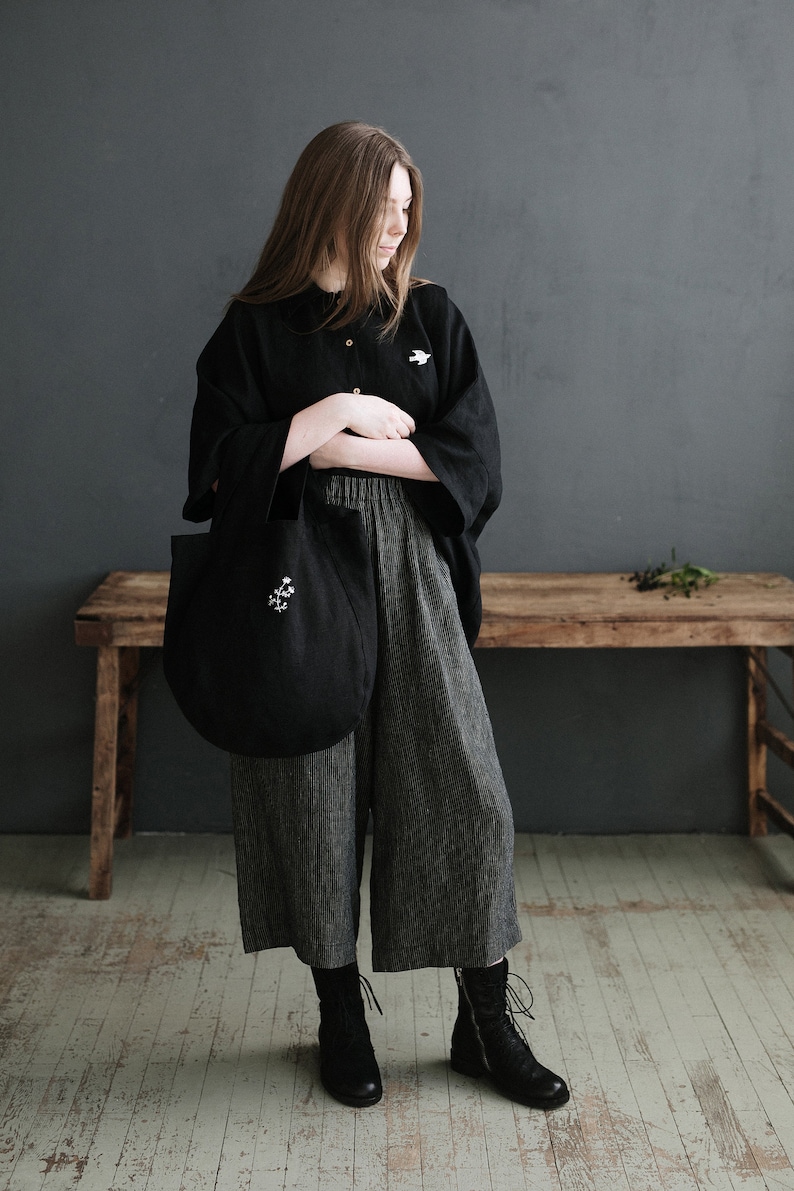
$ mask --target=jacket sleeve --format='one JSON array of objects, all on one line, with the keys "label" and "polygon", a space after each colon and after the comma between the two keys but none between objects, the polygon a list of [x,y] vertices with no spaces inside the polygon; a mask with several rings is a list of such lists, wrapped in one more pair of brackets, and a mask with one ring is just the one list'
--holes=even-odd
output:
[{"label": "jacket sleeve", "polygon": [[494,409],[470,332],[462,315],[442,290],[444,307],[433,320],[431,332],[440,392],[439,410],[434,420],[419,427],[411,439],[438,480],[439,484],[408,481],[412,498],[437,534],[443,537],[457,537],[465,533],[476,539],[485,523],[498,506],[501,497],[500,450]]},{"label": "jacket sleeve", "polygon": [[[268,419],[267,397],[262,380],[259,347],[251,310],[244,303],[234,302],[197,362],[198,388],[191,427],[189,471],[189,494],[183,510],[184,519],[199,522],[218,515],[228,503],[241,481],[245,479],[248,499],[254,478],[256,496],[266,517],[279,477],[279,471],[290,424],[290,418]],[[212,488],[217,480],[217,494]]]}]

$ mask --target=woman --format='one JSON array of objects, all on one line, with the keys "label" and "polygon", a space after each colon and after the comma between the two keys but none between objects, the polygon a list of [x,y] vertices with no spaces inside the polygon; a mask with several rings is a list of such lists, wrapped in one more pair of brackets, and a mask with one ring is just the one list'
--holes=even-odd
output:
[{"label": "woman", "polygon": [[312,969],[320,1003],[321,1079],[329,1093],[345,1104],[364,1107],[381,1099],[381,1082],[364,1015],[356,949],[364,837],[371,814],[374,826],[371,892],[374,970],[397,971],[426,966],[452,966],[459,984],[459,1013],[452,1039],[452,1066],[461,1073],[486,1074],[509,1098],[546,1109],[568,1100],[565,1082],[537,1062],[506,1011],[507,951],[520,940],[512,880],[512,817],[470,648],[480,627],[477,536],[500,497],[498,441],[493,410],[467,326],[443,289],[410,276],[422,220],[422,179],[403,146],[380,129],[352,121],[327,128],[306,147],[288,181],[278,215],[251,279],[234,300],[198,362],[199,387],[191,437],[190,490],[184,516],[197,522],[212,515],[214,495],[258,467],[254,501],[303,471],[328,503],[359,511],[369,541],[377,603],[378,653],[375,689],[366,714],[355,730],[331,748],[296,758],[232,757],[232,793],[241,921],[246,951],[289,945]]}]

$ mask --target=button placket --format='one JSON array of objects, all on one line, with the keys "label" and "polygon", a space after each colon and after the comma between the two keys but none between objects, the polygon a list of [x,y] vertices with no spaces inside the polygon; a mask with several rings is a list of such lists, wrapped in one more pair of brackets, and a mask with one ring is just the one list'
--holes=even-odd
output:
[{"label": "button placket", "polygon": [[[358,356],[358,352],[356,343],[353,337],[346,337],[345,344],[346,349],[354,348],[353,355],[355,358],[355,362],[348,370],[348,376],[352,375],[360,374],[360,362]],[[355,394],[359,396],[362,390],[360,386],[355,386],[350,389]]]}]

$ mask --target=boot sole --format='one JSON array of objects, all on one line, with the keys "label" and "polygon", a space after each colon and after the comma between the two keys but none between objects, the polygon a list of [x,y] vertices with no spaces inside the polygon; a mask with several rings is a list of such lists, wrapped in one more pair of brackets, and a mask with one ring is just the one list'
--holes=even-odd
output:
[{"label": "boot sole", "polygon": [[570,1098],[570,1093],[566,1086],[565,1091],[555,1098],[537,1098],[514,1094],[505,1086],[499,1083],[485,1067],[479,1064],[451,1057],[451,1066],[453,1070],[460,1074],[476,1078],[485,1076],[489,1077],[494,1088],[505,1097],[513,1102],[532,1108],[543,1110],[549,1110],[560,1107],[567,1103]]}]

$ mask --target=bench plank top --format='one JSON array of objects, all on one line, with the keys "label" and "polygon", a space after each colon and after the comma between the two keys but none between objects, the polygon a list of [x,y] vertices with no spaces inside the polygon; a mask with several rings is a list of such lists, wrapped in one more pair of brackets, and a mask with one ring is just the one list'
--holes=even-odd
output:
[{"label": "bench plank top", "polygon": [[[794,646],[794,581],[776,573],[725,573],[716,584],[685,597],[666,594],[664,589],[639,593],[623,574],[612,573],[487,573],[482,574],[483,622],[478,647],[650,647],[760,645]],[[114,571],[99,585],[75,615],[75,638],[79,645],[161,646],[170,575],[169,571]]]},{"label": "bench plank top", "polygon": [[640,593],[624,574],[613,573],[487,573],[482,575],[483,623],[478,646],[611,647],[656,647],[758,645],[794,645],[794,581],[775,573],[721,573],[717,583],[686,596],[663,588]]}]

